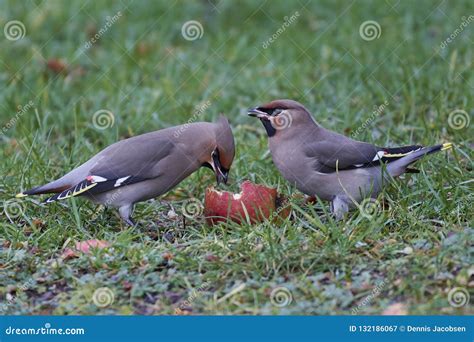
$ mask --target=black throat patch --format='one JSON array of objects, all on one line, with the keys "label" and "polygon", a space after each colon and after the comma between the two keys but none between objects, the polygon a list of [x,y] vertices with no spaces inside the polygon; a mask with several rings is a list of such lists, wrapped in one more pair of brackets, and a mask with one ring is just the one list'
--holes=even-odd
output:
[{"label": "black throat patch", "polygon": [[260,120],[263,124],[266,130],[268,137],[271,137],[275,135],[276,131],[276,129],[274,128],[269,120],[261,119]]}]

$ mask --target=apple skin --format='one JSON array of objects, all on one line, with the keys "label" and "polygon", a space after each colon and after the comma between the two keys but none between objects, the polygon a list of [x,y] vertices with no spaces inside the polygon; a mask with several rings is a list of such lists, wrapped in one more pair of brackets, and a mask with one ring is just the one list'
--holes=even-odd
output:
[{"label": "apple skin", "polygon": [[[229,220],[239,223],[243,223],[247,222],[247,214],[251,223],[261,222],[273,216],[276,210],[276,203],[278,195],[276,189],[253,183],[249,181],[244,181],[241,185],[241,193],[235,194],[225,191],[219,191],[211,187],[207,188],[205,194],[204,215],[208,224],[211,225]],[[285,214],[290,214],[284,209]]]}]

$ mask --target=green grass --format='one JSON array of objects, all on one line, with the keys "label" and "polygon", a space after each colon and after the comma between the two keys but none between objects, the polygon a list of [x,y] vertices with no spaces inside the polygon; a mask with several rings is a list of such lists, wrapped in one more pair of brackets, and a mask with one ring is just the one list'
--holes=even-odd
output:
[{"label": "green grass", "polygon": [[[384,1],[374,2],[326,1],[201,2],[187,3],[127,1],[116,2],[9,1],[0,1],[0,26],[17,19],[26,26],[26,37],[13,42],[0,35],[0,117],[2,126],[0,199],[6,210],[21,209],[18,215],[2,213],[0,225],[0,300],[9,302],[4,312],[8,314],[173,314],[182,303],[190,314],[352,314],[362,302],[358,314],[379,314],[392,303],[404,303],[409,314],[473,314],[470,304],[455,309],[448,301],[448,292],[455,287],[473,289],[472,171],[474,71],[473,22],[468,23],[443,50],[440,46],[474,11],[473,1]],[[45,206],[35,197],[13,202],[11,197],[20,191],[55,179],[118,139],[187,122],[198,104],[211,101],[198,120],[211,121],[221,112],[230,119],[238,146],[228,189],[236,190],[244,178],[276,188],[285,195],[297,194],[279,174],[271,162],[263,127],[245,115],[247,108],[278,98],[291,98],[304,103],[323,126],[349,135],[357,130],[357,138],[381,145],[434,144],[451,140],[456,149],[431,156],[418,164],[421,174],[410,175],[387,188],[380,198],[390,205],[371,220],[355,210],[344,222],[335,222],[329,214],[327,202],[309,206],[292,196],[293,215],[280,224],[224,224],[208,227],[200,217],[182,222],[181,207],[188,197],[203,199],[204,189],[215,181],[209,170],[199,170],[165,197],[137,205],[138,228],[125,228],[111,211],[104,212],[82,199]],[[65,261],[60,257],[64,247],[85,239],[109,240],[112,247]],[[189,42],[180,34],[183,23],[197,19],[203,26],[203,38]],[[358,33],[361,23],[375,19],[381,27],[380,38],[365,42]],[[114,112],[114,125],[102,131],[93,126],[93,114],[102,108]],[[108,286],[114,293],[114,302],[103,309],[91,301],[95,289]],[[122,15],[87,52],[81,52],[88,39],[119,11]],[[456,109],[464,110],[472,121],[457,131],[448,124],[449,113]],[[281,308],[270,301],[273,288],[286,287],[294,300]],[[58,75],[45,67],[46,60],[63,59],[71,72]],[[267,49],[261,47],[297,10],[299,16]],[[31,101],[35,106],[18,115],[17,106],[25,106]],[[387,100],[386,108],[380,116],[371,113]],[[167,216],[172,207],[179,215],[175,220]]]}]

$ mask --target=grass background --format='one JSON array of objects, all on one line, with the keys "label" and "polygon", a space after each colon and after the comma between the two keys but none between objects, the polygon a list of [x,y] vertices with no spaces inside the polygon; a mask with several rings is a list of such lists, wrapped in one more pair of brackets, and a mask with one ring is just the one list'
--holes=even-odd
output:
[{"label": "grass background", "polygon": [[[473,290],[472,123],[456,131],[448,123],[449,112],[462,108],[472,120],[474,78],[472,21],[444,48],[439,47],[474,11],[473,1],[259,1],[146,2],[142,1],[6,1],[0,1],[0,27],[13,19],[23,22],[27,34],[15,42],[0,36],[0,122],[2,126],[0,199],[4,207],[0,224],[0,294],[5,314],[173,314],[180,305],[190,314],[352,314],[378,314],[394,303],[401,303],[409,314],[473,314],[472,306],[451,307],[447,292],[456,287]],[[244,178],[276,188],[285,195],[296,195],[272,164],[263,127],[255,120],[245,116],[247,108],[278,98],[290,98],[303,102],[323,126],[349,135],[359,128],[357,138],[381,145],[434,144],[447,141],[455,143],[454,151],[430,156],[418,164],[422,172],[391,185],[381,196],[390,206],[371,220],[354,211],[345,222],[333,222],[326,203],[304,206],[299,199],[292,200],[293,215],[283,223],[206,226],[200,216],[182,223],[181,207],[189,197],[203,199],[204,189],[215,181],[210,170],[199,170],[167,196],[138,205],[134,216],[141,224],[136,228],[125,228],[112,213],[101,211],[82,199],[45,206],[34,196],[20,202],[11,199],[16,192],[56,179],[116,140],[188,121],[201,103],[211,103],[198,120],[209,121],[224,113],[231,121],[238,148],[228,189],[235,190]],[[63,248],[86,238],[108,240],[113,247],[66,261],[60,257]],[[197,19],[203,27],[202,38],[189,42],[180,34],[184,22]],[[97,307],[91,299],[96,288],[108,287],[114,292],[114,303],[104,308]],[[93,125],[93,114],[103,108],[115,113],[113,126],[101,131]],[[370,41],[362,40],[358,27],[369,19],[381,25],[380,38]],[[271,304],[271,292],[281,286],[291,292],[292,302],[282,307]],[[120,11],[120,17],[86,52],[84,45]],[[296,11],[300,16],[265,49],[263,45]],[[68,68],[59,74],[46,66],[47,62]],[[387,106],[380,116],[371,112],[387,100]],[[31,102],[34,106],[20,115],[17,108]],[[167,216],[170,209],[179,215],[174,219]],[[21,208],[16,216],[6,212]]]}]

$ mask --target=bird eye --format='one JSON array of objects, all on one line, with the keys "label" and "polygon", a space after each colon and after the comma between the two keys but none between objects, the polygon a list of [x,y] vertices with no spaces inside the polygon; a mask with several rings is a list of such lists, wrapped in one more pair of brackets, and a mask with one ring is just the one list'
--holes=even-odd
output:
[{"label": "bird eye", "polygon": [[281,109],[275,109],[272,114],[272,116],[276,116],[280,114],[283,110]]}]

